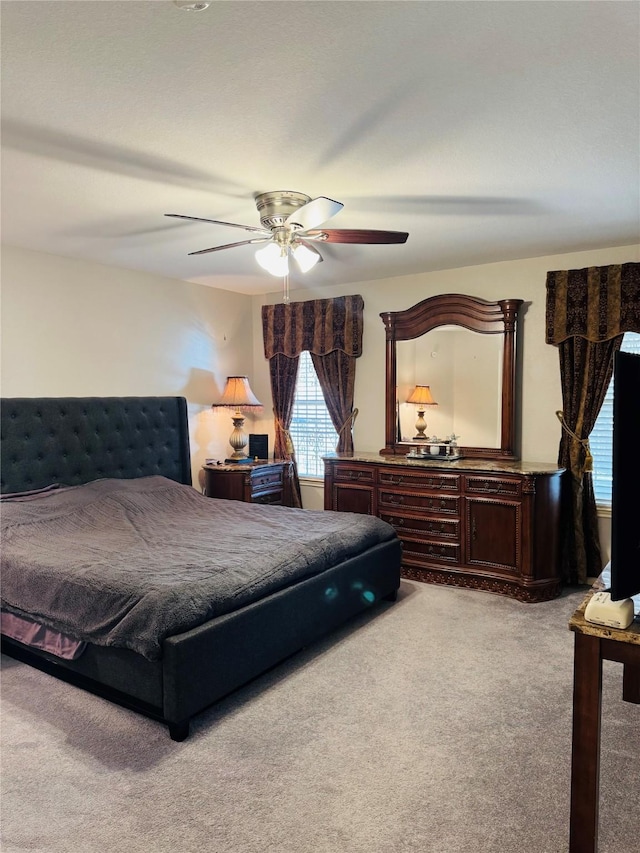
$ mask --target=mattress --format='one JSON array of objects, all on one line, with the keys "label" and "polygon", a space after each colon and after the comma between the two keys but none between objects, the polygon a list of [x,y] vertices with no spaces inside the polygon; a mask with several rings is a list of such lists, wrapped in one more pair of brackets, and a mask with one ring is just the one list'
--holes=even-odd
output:
[{"label": "mattress", "polygon": [[276,591],[295,584],[395,536],[392,526],[371,516],[242,503],[205,497],[190,487],[157,475],[133,480],[106,479],[68,488],[57,488],[21,499],[20,495],[2,503],[2,609],[62,633],[75,640],[130,649],[153,661],[161,657],[163,640],[238,609]]}]

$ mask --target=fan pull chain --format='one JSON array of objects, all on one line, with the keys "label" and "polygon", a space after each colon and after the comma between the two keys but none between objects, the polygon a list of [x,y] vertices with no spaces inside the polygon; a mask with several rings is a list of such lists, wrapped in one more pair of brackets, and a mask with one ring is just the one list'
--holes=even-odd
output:
[{"label": "fan pull chain", "polygon": [[290,304],[290,296],[289,277],[288,272],[283,278],[283,296],[282,300],[284,304]]}]

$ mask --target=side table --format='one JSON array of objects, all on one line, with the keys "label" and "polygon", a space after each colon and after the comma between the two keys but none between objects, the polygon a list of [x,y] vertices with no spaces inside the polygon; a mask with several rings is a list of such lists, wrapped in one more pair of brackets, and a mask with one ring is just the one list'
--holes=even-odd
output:
[{"label": "side table", "polygon": [[597,853],[599,798],[599,776],[603,659],[623,663],[623,700],[640,704],[640,623],[637,618],[626,631],[588,623],[583,616],[586,606],[593,593],[608,587],[604,572],[570,620],[569,627],[575,634],[571,786],[570,825],[570,853]]},{"label": "side table", "polygon": [[224,464],[207,464],[202,467],[205,473],[205,495],[209,497],[235,500],[252,503],[286,505],[288,463],[283,460],[258,460],[246,463]]}]

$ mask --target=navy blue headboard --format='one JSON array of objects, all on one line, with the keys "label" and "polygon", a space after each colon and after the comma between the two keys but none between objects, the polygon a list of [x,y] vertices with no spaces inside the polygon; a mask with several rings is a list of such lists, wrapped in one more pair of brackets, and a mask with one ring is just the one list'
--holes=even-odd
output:
[{"label": "navy blue headboard", "polygon": [[0,458],[1,493],[11,493],[40,488],[54,483],[76,485],[104,477],[127,478],[161,475],[185,484],[192,484],[186,401],[184,397],[49,397],[45,398],[3,398],[0,402],[1,453]]}]

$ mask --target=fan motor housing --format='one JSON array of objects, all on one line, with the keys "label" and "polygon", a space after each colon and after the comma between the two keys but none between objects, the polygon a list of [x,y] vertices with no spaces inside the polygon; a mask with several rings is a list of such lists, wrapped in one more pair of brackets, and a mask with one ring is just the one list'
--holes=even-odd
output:
[{"label": "fan motor housing", "polygon": [[302,193],[291,191],[273,191],[257,195],[255,201],[262,225],[266,228],[272,229],[284,225],[285,221],[295,210],[311,201],[310,197]]}]

